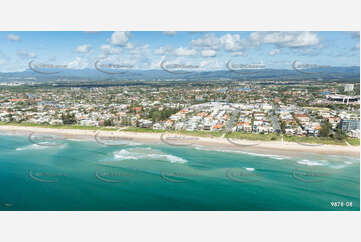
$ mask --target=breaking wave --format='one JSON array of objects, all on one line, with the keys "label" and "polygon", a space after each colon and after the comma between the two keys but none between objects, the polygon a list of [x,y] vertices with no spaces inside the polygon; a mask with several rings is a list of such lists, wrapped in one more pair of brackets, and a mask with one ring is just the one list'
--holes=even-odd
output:
[{"label": "breaking wave", "polygon": [[197,146],[194,148],[198,150],[209,151],[222,152],[233,153],[246,154],[244,155],[256,156],[265,157],[273,159],[280,160],[288,159],[290,157],[280,155],[262,154],[258,153],[248,152],[235,150],[231,150],[225,149],[226,150],[212,149],[208,149],[202,146]]},{"label": "breaking wave", "polygon": [[162,152],[161,151],[149,148],[131,148],[129,149],[123,149],[119,151],[114,152],[114,159],[119,160],[137,160],[141,159],[154,160],[159,160],[168,161],[172,163],[185,163],[188,161],[186,160],[176,156],[167,154]]},{"label": "breaking wave", "polygon": [[61,148],[65,147],[65,143],[64,145],[54,146],[41,145],[35,144],[30,144],[32,145],[23,146],[25,147],[20,147],[16,148],[16,151],[33,150],[39,150],[53,148]]}]

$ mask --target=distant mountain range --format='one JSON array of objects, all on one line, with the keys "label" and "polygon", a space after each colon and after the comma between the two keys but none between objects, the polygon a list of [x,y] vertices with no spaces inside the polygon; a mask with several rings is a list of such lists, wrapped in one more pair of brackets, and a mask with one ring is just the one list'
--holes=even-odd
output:
[{"label": "distant mountain range", "polygon": [[65,69],[58,73],[54,74],[41,74],[29,69],[22,72],[16,72],[0,73],[0,82],[19,81],[25,80],[48,81],[53,81],[65,79],[82,80],[143,80],[147,81],[162,80],[190,80],[194,81],[199,80],[282,80],[312,79],[327,80],[345,80],[360,79],[360,66],[352,66],[350,67],[331,67],[323,68],[307,69],[307,73],[303,73],[295,70],[283,69],[265,69],[246,71],[241,71],[237,72],[226,70],[210,71],[183,73],[171,73],[161,70],[133,70],[125,71],[120,74],[109,74],[101,72],[95,69],[88,68],[79,70],[73,69]]}]

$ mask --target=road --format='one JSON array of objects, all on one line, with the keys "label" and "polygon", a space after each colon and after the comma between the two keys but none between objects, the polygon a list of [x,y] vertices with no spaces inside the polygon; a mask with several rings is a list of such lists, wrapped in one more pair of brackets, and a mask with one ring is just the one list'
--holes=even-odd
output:
[{"label": "road", "polygon": [[[276,132],[276,130],[281,130],[278,120],[275,116],[274,116],[272,111],[269,111],[269,113],[271,117],[272,121],[272,125]],[[272,104],[273,111],[274,110],[276,111],[277,109],[273,103]]]}]

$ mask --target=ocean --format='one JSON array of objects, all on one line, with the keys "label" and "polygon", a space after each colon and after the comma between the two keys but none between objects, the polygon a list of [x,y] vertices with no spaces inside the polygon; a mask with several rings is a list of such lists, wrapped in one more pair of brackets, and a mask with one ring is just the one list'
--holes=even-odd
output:
[{"label": "ocean", "polygon": [[0,210],[5,211],[167,211],[352,211],[360,211],[360,159],[352,157],[303,153],[296,156],[258,154],[253,152],[239,151],[212,150],[201,146],[192,147],[164,145],[148,145],[132,142],[126,143],[122,146],[106,146],[91,140],[87,141],[69,140],[53,145],[35,143],[26,136],[18,136],[2,134],[0,138]]}]

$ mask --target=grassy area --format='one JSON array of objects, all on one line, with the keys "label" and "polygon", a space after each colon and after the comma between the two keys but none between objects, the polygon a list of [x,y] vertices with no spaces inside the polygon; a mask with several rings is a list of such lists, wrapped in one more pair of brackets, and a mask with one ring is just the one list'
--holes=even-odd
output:
[{"label": "grassy area", "polygon": [[348,143],[354,146],[360,146],[360,139],[354,138],[348,138],[346,139]]},{"label": "grassy area", "polygon": [[[152,133],[162,133],[167,132],[178,133],[186,135],[189,135],[203,137],[219,137],[224,133],[220,132],[216,132],[198,131],[184,131],[186,130],[178,131],[158,130],[154,130],[150,128],[143,128],[129,127],[124,129],[120,130],[122,131],[129,132]],[[68,125],[48,125],[44,124],[24,123],[16,123],[0,122],[0,125],[7,125],[23,127],[36,127],[45,128],[66,129],[91,130],[98,130],[100,127],[90,126]],[[114,131],[119,129],[119,127],[101,127],[103,131]]]},{"label": "grassy area", "polygon": [[221,137],[223,133],[218,131],[217,132],[201,131],[191,131],[181,130],[177,131],[173,130],[154,130],[150,128],[140,128],[130,127],[121,131],[125,131],[133,132],[152,133],[162,133],[167,132],[180,134],[193,136],[204,137]]},{"label": "grassy area", "polygon": [[133,127],[129,127],[125,129],[122,129],[122,131],[131,132],[147,133],[162,133],[167,131],[164,130],[154,130],[150,128],[139,128]]},{"label": "grassy area", "polygon": [[203,137],[221,137],[224,133],[220,131],[192,131],[180,130],[182,131],[177,131],[177,133],[181,133],[181,134],[194,136]]},{"label": "grassy area", "polygon": [[310,137],[289,136],[288,136],[284,136],[284,141],[289,142],[303,143],[312,144],[319,144],[338,145],[345,145],[347,144],[343,141],[345,140],[339,140],[328,138]]},{"label": "grassy area", "polygon": [[[328,138],[309,137],[289,136],[284,136],[284,141],[287,142],[314,144],[342,145],[346,146],[345,140],[339,140]],[[225,137],[232,138],[243,139],[252,140],[271,141],[275,141],[273,140],[279,141],[281,140],[281,136],[276,134],[270,134],[266,135],[249,133],[231,132],[233,133],[227,134],[226,133]],[[358,146],[360,145],[360,141],[361,140],[357,139],[348,138],[347,140],[351,145]]]},{"label": "grassy area", "polygon": [[271,141],[276,141],[281,139],[281,136],[276,134],[261,134],[245,133],[237,132],[233,132],[225,135],[225,138],[230,138],[243,139],[252,140]]},{"label": "grassy area", "polygon": [[[190,131],[182,130],[178,131],[160,130],[154,130],[150,128],[141,128],[129,127],[121,130],[123,131],[130,132],[153,133],[161,133],[168,132],[181,134],[200,137],[221,137],[225,132],[217,131],[212,132],[208,131]],[[309,137],[289,136],[284,136],[284,141],[289,142],[301,143],[316,144],[342,145],[346,145],[345,140],[339,140],[328,138]],[[249,133],[233,132],[225,135],[225,138],[231,138],[251,140],[270,141],[281,141],[281,136],[277,134],[257,134]],[[14,123],[0,122],[0,125],[8,125],[24,127],[39,127],[44,128],[67,129],[90,130],[97,130],[101,127],[88,126],[68,125],[48,125],[44,124],[22,123]],[[352,138],[346,138],[348,143],[354,146],[360,146],[360,139]],[[118,127],[102,127],[102,130],[113,131],[118,130]]]},{"label": "grassy area", "polygon": [[306,107],[304,108],[309,109],[315,111],[330,111],[330,109],[325,107]]},{"label": "grassy area", "polygon": [[[98,130],[99,128],[100,127],[88,126],[70,125],[49,125],[43,124],[25,123],[16,123],[0,122],[0,125],[7,125],[23,127],[36,127],[45,128],[64,129],[69,129],[88,130]],[[111,131],[116,130],[119,128],[109,127],[104,127],[104,129]]]}]

